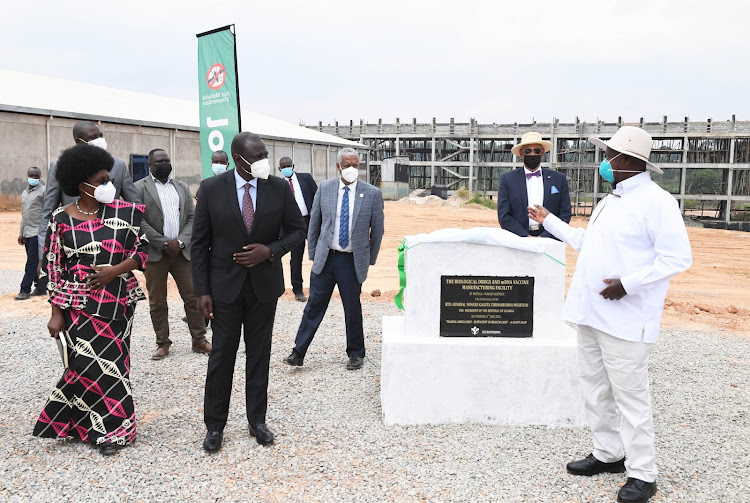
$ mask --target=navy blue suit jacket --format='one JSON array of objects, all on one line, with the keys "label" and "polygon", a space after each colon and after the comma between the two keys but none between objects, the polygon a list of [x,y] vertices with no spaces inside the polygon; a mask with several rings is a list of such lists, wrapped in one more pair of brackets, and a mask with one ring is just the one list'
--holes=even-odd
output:
[{"label": "navy blue suit jacket", "polygon": [[301,173],[295,172],[302,191],[303,198],[309,215],[311,213],[313,201],[318,188],[312,176],[307,173]]},{"label": "navy blue suit jacket", "polygon": [[[501,173],[499,182],[498,199],[498,220],[502,228],[520,236],[525,237],[529,235],[528,200],[524,167]],[[542,168],[542,174],[544,190],[543,206],[566,223],[570,221],[571,215],[571,206],[567,179],[563,173],[550,169]],[[541,237],[555,237],[542,228]],[[557,190],[553,194],[553,186]]]}]

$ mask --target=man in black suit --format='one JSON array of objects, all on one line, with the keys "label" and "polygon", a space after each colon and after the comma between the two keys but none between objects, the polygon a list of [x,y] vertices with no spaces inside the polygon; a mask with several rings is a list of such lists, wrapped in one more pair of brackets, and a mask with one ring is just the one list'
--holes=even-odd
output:
[{"label": "man in black suit", "polygon": [[[56,168],[57,162],[53,161],[49,166],[46,190],[44,197],[38,233],[38,251],[40,259],[38,265],[38,271],[41,270],[44,243],[46,238],[47,226],[53,211],[61,205],[65,206],[76,201],[78,196],[72,197],[62,193],[56,178]],[[116,158],[110,174],[110,179],[116,190],[115,199],[122,197],[125,201],[138,204],[142,203],[139,193],[134,186],[130,173],[124,161]],[[86,143],[107,150],[107,144],[103,134],[98,125],[91,121],[80,121],[74,125],[72,133],[76,144],[82,144]],[[46,276],[37,284],[37,289],[46,289]]]},{"label": "man in black suit", "polygon": [[522,237],[537,236],[555,238],[538,223],[528,218],[528,207],[537,204],[546,208],[566,223],[571,219],[571,206],[567,179],[563,173],[553,170],[540,167],[542,156],[552,148],[552,143],[542,139],[541,134],[537,132],[528,132],[522,136],[522,141],[511,150],[514,155],[519,156],[523,161],[525,167],[505,172],[500,177],[498,195],[498,219],[501,227]]},{"label": "man in black suit", "polygon": [[236,168],[202,181],[194,217],[191,255],[195,295],[202,314],[212,320],[213,337],[205,387],[204,420],[208,430],[203,443],[204,449],[211,452],[221,448],[228,413],[236,355],[243,326],[246,352],[246,407],[250,434],[262,445],[271,445],[274,437],[265,424],[271,337],[277,300],[284,292],[284,281],[280,258],[304,240],[305,226],[291,189],[283,179],[269,176],[268,152],[262,140],[254,134],[244,132],[237,135],[232,142],[231,151]]},{"label": "man in black suit", "polygon": [[[310,217],[314,197],[317,191],[317,185],[311,175],[306,173],[296,173],[293,162],[289,157],[282,157],[279,162],[279,170],[284,178],[290,186],[295,197],[296,202],[305,221],[306,229],[309,227]],[[297,301],[304,302],[307,300],[303,292],[302,262],[305,246],[304,239],[299,245],[292,249],[291,253],[290,268],[291,281],[293,292]]]}]

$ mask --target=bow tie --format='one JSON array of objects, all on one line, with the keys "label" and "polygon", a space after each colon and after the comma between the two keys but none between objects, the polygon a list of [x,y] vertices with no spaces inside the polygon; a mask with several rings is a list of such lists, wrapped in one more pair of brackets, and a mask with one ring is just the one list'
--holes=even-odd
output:
[{"label": "bow tie", "polygon": [[527,180],[531,179],[533,177],[541,177],[541,171],[540,169],[530,173],[526,173],[525,176]]}]

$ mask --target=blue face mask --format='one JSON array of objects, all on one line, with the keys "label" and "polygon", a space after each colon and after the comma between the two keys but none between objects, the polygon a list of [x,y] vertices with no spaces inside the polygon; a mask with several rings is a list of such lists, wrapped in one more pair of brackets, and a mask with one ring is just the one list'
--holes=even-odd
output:
[{"label": "blue face mask", "polygon": [[614,173],[611,164],[611,160],[613,160],[622,153],[618,153],[617,155],[610,160],[605,157],[600,164],[599,169],[599,174],[603,180],[607,181],[611,184],[614,183]]},{"label": "blue face mask", "polygon": [[293,168],[291,167],[281,168],[281,173],[284,177],[289,178],[292,176],[293,172]]},{"label": "blue face mask", "polygon": [[40,180],[38,179],[32,178],[28,178],[28,184],[31,186],[37,186],[40,182]]}]

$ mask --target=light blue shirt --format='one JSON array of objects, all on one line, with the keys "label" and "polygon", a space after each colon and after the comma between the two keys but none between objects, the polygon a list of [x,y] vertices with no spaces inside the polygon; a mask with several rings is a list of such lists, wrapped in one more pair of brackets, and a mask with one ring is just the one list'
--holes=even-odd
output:
[{"label": "light blue shirt", "polygon": [[[237,196],[240,211],[242,214],[242,203],[245,192],[245,186],[248,182],[239,175],[237,171],[240,168],[235,168],[234,172]],[[249,182],[251,186],[249,191],[253,204],[254,213],[257,213],[258,209],[257,204],[257,185],[258,179],[254,178]]]}]

